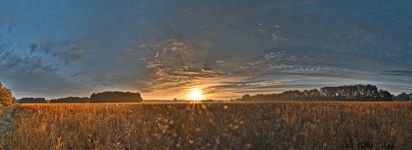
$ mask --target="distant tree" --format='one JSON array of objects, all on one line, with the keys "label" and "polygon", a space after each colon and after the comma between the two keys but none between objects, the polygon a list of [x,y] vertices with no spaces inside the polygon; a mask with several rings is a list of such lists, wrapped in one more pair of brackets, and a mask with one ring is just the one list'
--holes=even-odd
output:
[{"label": "distant tree", "polygon": [[251,101],[252,99],[250,95],[249,94],[245,94],[247,95],[242,96],[242,101]]},{"label": "distant tree", "polygon": [[282,100],[300,100],[304,99],[301,97],[303,97],[301,92],[297,90],[290,90],[292,91],[288,91],[281,93],[280,98]]},{"label": "distant tree", "polygon": [[344,86],[332,87],[322,87],[319,92],[317,89],[300,91],[296,90],[286,91],[282,93],[276,94],[259,94],[251,97],[255,101],[291,101],[289,100],[298,101],[317,101],[321,100],[328,101],[378,101],[407,100],[412,100],[412,93],[410,94],[403,93],[397,96],[393,96],[388,91],[380,90],[375,86],[371,85],[362,85],[357,85]]},{"label": "distant tree", "polygon": [[26,97],[24,98],[20,98],[22,99],[18,100],[18,103],[47,103],[47,102],[45,98],[36,98],[30,97]]},{"label": "distant tree", "polygon": [[387,91],[381,90],[379,90],[379,94],[382,101],[392,101],[393,99],[392,94]]},{"label": "distant tree", "polygon": [[276,101],[281,99],[279,98],[280,94],[257,94],[259,95],[252,96],[253,101]]},{"label": "distant tree", "polygon": [[394,97],[395,100],[398,101],[411,101],[412,99],[412,92],[411,94],[407,94],[403,92],[402,93]]},{"label": "distant tree", "polygon": [[3,87],[1,81],[0,84],[0,103],[5,106],[7,106],[13,104],[13,100],[12,91],[9,89],[5,87]]},{"label": "distant tree", "polygon": [[200,101],[205,103],[208,102],[211,103],[209,102],[214,102],[214,100],[212,99],[208,99]]},{"label": "distant tree", "polygon": [[142,102],[143,100],[140,94],[140,93],[122,92],[112,92],[108,91],[110,92],[96,93],[98,94],[93,93],[90,98],[90,102],[93,103],[114,103],[131,102]]},{"label": "distant tree", "polygon": [[89,102],[89,98],[87,97],[65,97],[67,98],[62,98],[54,99],[50,100],[50,103],[87,103]]},{"label": "distant tree", "polygon": [[174,98],[173,101],[177,101],[177,98]]},{"label": "distant tree", "polygon": [[[327,100],[351,101],[365,101],[378,100],[382,100],[381,96],[376,86],[368,85],[362,85],[358,84],[360,85],[345,86],[331,87],[325,87],[321,88],[321,93],[322,99]],[[385,94],[387,93],[383,93],[381,94]]]}]

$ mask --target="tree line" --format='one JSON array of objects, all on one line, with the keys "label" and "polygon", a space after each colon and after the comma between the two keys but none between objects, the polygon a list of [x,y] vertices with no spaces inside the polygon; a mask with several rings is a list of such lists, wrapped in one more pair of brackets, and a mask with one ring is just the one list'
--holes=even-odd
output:
[{"label": "tree line", "polygon": [[89,98],[87,97],[67,97],[65,98],[52,99],[51,98],[50,103],[89,103]]},{"label": "tree line", "polygon": [[27,97],[17,100],[18,103],[111,103],[138,102],[142,102],[143,100],[140,94],[141,93],[124,92],[114,91],[116,92],[109,91],[107,92],[98,93],[94,93],[89,97],[70,97],[62,98],[52,99],[48,101],[44,98],[39,98]]},{"label": "tree line", "polygon": [[[293,90],[287,91],[277,94],[258,94],[251,97],[248,93],[238,100],[249,101],[288,101],[292,100],[297,101],[412,101],[412,94],[402,93],[396,96],[385,90],[380,90],[374,85],[360,85],[355,85],[331,87],[323,87],[319,90],[317,89],[298,91],[300,90]],[[49,101],[44,98],[39,98],[27,97],[17,100],[13,97],[10,89],[2,86],[0,81],[0,103],[3,105],[10,105],[16,102],[21,103],[111,103],[134,102],[142,102],[143,100],[140,93],[124,92],[115,91],[115,92],[110,91],[99,93],[93,93],[90,97],[70,97],[54,99]]]},{"label": "tree line", "polygon": [[28,97],[24,97],[26,98],[22,98],[16,101],[19,103],[47,103],[46,99],[44,98],[38,98]]},{"label": "tree line", "polygon": [[140,93],[122,92],[105,92],[101,93],[96,93],[98,94],[93,93],[90,98],[90,102],[93,103],[103,103],[112,102],[116,103],[129,102],[142,102],[143,100],[140,94]]},{"label": "tree line", "polygon": [[412,100],[412,93],[408,94],[402,93],[396,96],[387,91],[383,90],[378,90],[377,86],[371,85],[364,85],[358,84],[360,85],[355,85],[332,87],[326,87],[320,88],[320,90],[316,89],[300,91],[298,90],[292,90],[277,94],[260,94],[252,96],[247,94],[243,96],[240,100],[247,101],[287,101],[291,100],[300,101],[408,101]]}]

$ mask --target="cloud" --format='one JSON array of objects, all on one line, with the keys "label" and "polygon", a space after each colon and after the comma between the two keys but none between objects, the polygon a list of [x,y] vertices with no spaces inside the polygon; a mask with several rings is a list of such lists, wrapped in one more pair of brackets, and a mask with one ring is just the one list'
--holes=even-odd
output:
[{"label": "cloud", "polygon": [[8,68],[6,69],[0,69],[0,81],[7,83],[12,83],[10,87],[13,91],[15,95],[22,96],[46,96],[51,97],[61,95],[76,94],[74,91],[81,93],[84,93],[80,89],[85,89],[81,86],[77,85],[61,77],[56,73],[57,69],[45,63],[42,59],[38,57],[28,56],[23,56],[13,53],[5,60],[0,63],[0,68]]},{"label": "cloud", "polygon": [[[322,79],[314,80],[319,77],[326,78],[330,78],[345,77],[345,75],[340,75],[354,71],[342,66],[320,64],[311,62],[313,58],[307,56],[295,55],[285,50],[273,50],[254,58],[250,57],[239,61],[228,59],[222,60],[210,59],[208,55],[199,53],[189,45],[177,39],[171,39],[164,42],[160,42],[152,44],[141,44],[139,48],[148,49],[152,52],[152,56],[140,60],[150,72],[143,78],[139,79],[147,89],[143,90],[149,94],[154,91],[167,91],[174,89],[183,93],[185,88],[195,87],[201,84],[203,89],[219,93],[258,92],[267,92],[282,91],[278,88],[313,88],[331,84],[333,82],[327,82],[321,83]],[[303,81],[306,79],[319,82],[304,83],[296,81]],[[215,60],[214,63],[206,62],[209,60]],[[220,98],[227,97],[221,95]]]},{"label": "cloud", "polygon": [[75,73],[71,75],[71,77],[75,77],[87,74],[90,73],[88,71],[84,71],[82,72],[75,72]]},{"label": "cloud", "polygon": [[224,74],[222,73],[205,67],[205,53],[193,49],[184,42],[180,40],[176,39],[169,39],[168,41],[151,44],[143,44],[138,48],[151,49],[152,51],[152,56],[144,59],[140,59],[145,65],[148,70],[149,70],[149,74],[141,81],[145,86],[147,88],[152,90],[157,89],[157,90],[171,88],[189,84],[194,80],[198,78],[206,78],[219,76]]},{"label": "cloud", "polygon": [[40,70],[43,71],[47,71],[51,72],[57,70],[51,65],[44,64],[43,60],[39,57],[35,56],[26,56],[19,54],[16,52],[9,50],[3,50],[5,51],[0,51],[0,56],[3,60],[0,60],[0,65],[4,68],[6,68],[1,71],[8,72],[6,71],[17,70],[22,71],[19,73],[25,73],[29,74]]},{"label": "cloud", "polygon": [[30,54],[34,54],[32,53],[37,49],[38,45],[36,43],[32,43],[29,45],[30,49]]},{"label": "cloud", "polygon": [[47,41],[44,43],[39,44],[35,43],[31,43],[29,46],[31,54],[37,51],[46,54],[50,54],[55,57],[60,59],[65,63],[63,64],[68,64],[73,61],[78,60],[84,57],[85,55],[87,50],[84,45],[84,41],[80,40],[65,40],[56,42],[51,41]]},{"label": "cloud", "polygon": [[396,70],[392,71],[386,71],[380,74],[384,75],[397,76],[410,76],[412,75],[412,71],[402,70]]},{"label": "cloud", "polygon": [[0,44],[0,61],[4,61],[15,51],[9,50],[6,49],[6,45],[4,44],[5,45]]},{"label": "cloud", "polygon": [[[27,55],[23,53],[10,50],[8,45],[4,47],[6,48],[0,49],[0,58],[4,58],[0,60],[0,81],[9,85],[12,90],[14,95],[21,97],[28,96],[34,96],[53,97],[65,95],[79,95],[90,94],[85,92],[91,91],[87,86],[82,85],[79,83],[71,81],[59,75],[59,69],[55,67],[55,65],[49,63],[39,56]],[[79,75],[82,73],[78,73]]]}]

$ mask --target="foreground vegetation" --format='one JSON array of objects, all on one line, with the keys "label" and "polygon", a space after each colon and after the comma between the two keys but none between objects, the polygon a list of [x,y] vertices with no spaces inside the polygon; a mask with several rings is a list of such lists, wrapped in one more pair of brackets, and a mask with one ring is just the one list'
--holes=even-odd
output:
[{"label": "foreground vegetation", "polygon": [[44,104],[18,105],[14,106],[13,119],[9,132],[0,139],[1,147],[5,149],[169,149],[230,149],[337,149],[412,149],[412,103],[404,102],[278,102],[257,104],[249,103],[220,103],[208,104],[202,103],[180,104]]}]

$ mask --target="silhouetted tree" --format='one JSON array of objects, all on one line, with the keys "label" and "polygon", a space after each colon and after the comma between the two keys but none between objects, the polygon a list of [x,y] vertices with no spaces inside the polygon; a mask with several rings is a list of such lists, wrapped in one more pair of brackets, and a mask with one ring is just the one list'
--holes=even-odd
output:
[{"label": "silhouetted tree", "polygon": [[369,85],[362,85],[357,85],[344,86],[332,87],[323,87],[319,90],[315,89],[311,90],[297,91],[299,90],[286,91],[282,93],[278,94],[265,94],[267,95],[260,94],[252,96],[252,100],[261,101],[282,101],[286,100],[287,101],[291,100],[298,101],[317,101],[321,100],[326,101],[382,101],[403,100],[408,100],[412,99],[412,92],[409,97],[409,95],[405,93],[401,94],[395,98],[387,91],[382,90],[378,90],[377,86]]},{"label": "silhouetted tree", "polygon": [[257,94],[259,95],[252,96],[253,101],[274,101],[279,100],[278,98],[278,94]]},{"label": "silhouetted tree", "polygon": [[143,100],[140,94],[140,93],[122,92],[105,92],[101,93],[96,93],[98,94],[93,93],[90,98],[90,102],[93,103],[113,103],[132,102],[142,102]]},{"label": "silhouetted tree", "polygon": [[62,98],[54,99],[50,100],[50,103],[87,103],[89,102],[89,98],[87,97],[65,97],[67,98]]},{"label": "silhouetted tree", "polygon": [[346,86],[330,87],[325,87],[321,88],[321,93],[322,99],[326,100],[330,100],[351,101],[363,101],[380,100],[382,99],[378,90],[376,86],[368,85],[354,85],[350,86]]},{"label": "silhouetted tree", "polygon": [[408,94],[407,94],[403,92],[402,93],[394,97],[394,100],[401,101],[411,101],[412,99],[412,93]]},{"label": "silhouetted tree", "polygon": [[379,94],[382,101],[392,101],[393,99],[392,94],[387,91],[381,90],[379,90]]},{"label": "silhouetted tree", "polygon": [[242,96],[242,101],[251,101],[252,99],[250,95],[249,94],[245,94],[247,95]]},{"label": "silhouetted tree", "polygon": [[3,105],[7,106],[13,104],[13,99],[11,90],[5,87],[3,87],[1,81],[0,83],[0,103]]},{"label": "silhouetted tree", "polygon": [[24,98],[20,98],[22,99],[18,100],[18,103],[47,103],[47,102],[45,98],[36,98],[30,97],[26,97]]},{"label": "silhouetted tree", "polygon": [[200,102],[209,103],[214,102],[214,100],[212,99],[205,99],[207,100],[203,100]]}]

